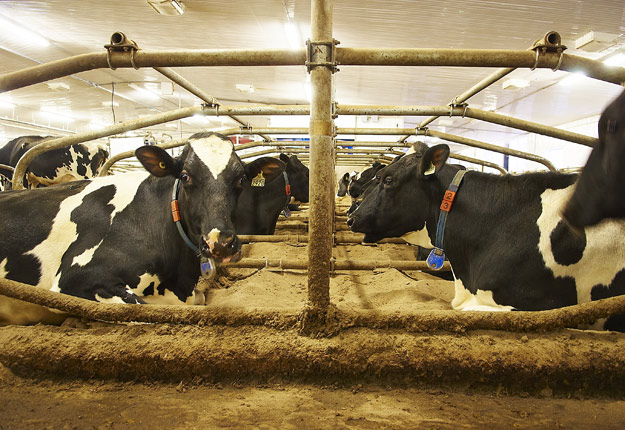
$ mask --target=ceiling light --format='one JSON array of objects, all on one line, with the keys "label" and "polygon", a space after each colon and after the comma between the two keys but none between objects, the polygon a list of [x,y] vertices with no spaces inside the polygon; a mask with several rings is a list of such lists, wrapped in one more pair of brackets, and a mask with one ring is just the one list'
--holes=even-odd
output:
[{"label": "ceiling light", "polygon": [[249,84],[236,84],[236,89],[241,92],[248,93],[254,93],[255,89],[255,88],[253,85]]},{"label": "ceiling light", "polygon": [[70,87],[69,85],[63,82],[48,82],[47,85],[51,90],[58,91],[67,91],[71,88]]},{"label": "ceiling light", "polygon": [[598,32],[594,31],[590,31],[574,41],[575,43],[575,49],[579,49],[590,52],[594,52],[602,50],[610,46],[614,40],[618,37],[618,35],[609,33]]},{"label": "ceiling light", "polygon": [[177,0],[147,0],[147,3],[158,13],[164,15],[171,16],[182,15],[185,10],[185,6],[181,1]]},{"label": "ceiling light", "polygon": [[502,88],[505,90],[518,90],[522,88],[524,88],[530,85],[530,83],[528,80],[516,78],[512,78],[507,80],[502,83]]},{"label": "ceiling light", "polygon": [[8,37],[17,42],[30,44],[39,47],[46,47],[50,45],[50,43],[46,38],[35,32],[7,18],[0,16],[0,33]]},{"label": "ceiling light", "polygon": [[303,48],[303,44],[302,44],[299,32],[297,25],[294,22],[290,21],[286,23],[285,22],[284,26],[287,37],[287,42],[288,40],[289,46],[293,49],[298,49]]},{"label": "ceiling light", "polygon": [[625,67],[625,53],[617,53],[603,60],[603,63],[610,66],[616,66]]},{"label": "ceiling light", "polygon": [[101,102],[101,105],[105,107],[118,107],[119,105],[119,103],[114,101],[105,101]]}]

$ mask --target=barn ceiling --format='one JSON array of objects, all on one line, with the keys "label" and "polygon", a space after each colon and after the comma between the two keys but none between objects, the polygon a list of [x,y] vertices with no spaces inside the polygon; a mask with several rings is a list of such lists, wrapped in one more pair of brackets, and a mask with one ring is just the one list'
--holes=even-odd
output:
[{"label": "barn ceiling", "polygon": [[[98,1],[52,0],[44,1],[1,1],[0,11],[0,74],[80,54],[103,51],[113,32],[122,31],[143,50],[208,49],[265,49],[301,47],[310,36],[310,2],[306,0],[223,1],[183,0],[184,15],[167,16],[156,13],[146,0],[102,0]],[[625,58],[625,3],[608,0],[442,0],[435,2],[408,0],[335,0],[332,29],[341,47],[458,48],[526,49],[549,31],[559,31],[568,53],[604,60],[620,53]],[[0,142],[25,134],[65,134],[85,131],[174,109],[201,104],[200,100],[152,69],[100,69],[0,94]],[[554,126],[597,115],[623,88],[586,77],[564,79],[570,74],[558,70],[516,70],[502,80],[518,79],[528,85],[519,89],[504,89],[501,81],[467,101],[470,106]],[[492,72],[490,68],[342,66],[335,76],[335,100],[341,104],[382,105],[444,105]],[[175,68],[176,72],[225,105],[250,103],[273,104],[308,104],[305,66],[281,67],[211,67]],[[430,127],[502,146],[524,132],[456,116],[435,121]],[[208,119],[194,118],[149,128],[156,140],[185,136],[203,129],[239,126],[225,117]],[[596,36],[593,46],[575,50],[576,40],[593,30]],[[295,24],[299,40],[290,39],[284,25],[289,21]],[[415,127],[425,117],[405,117],[402,126]],[[267,117],[249,117],[252,126],[268,126]],[[32,40],[28,32],[41,36],[41,41]]]}]

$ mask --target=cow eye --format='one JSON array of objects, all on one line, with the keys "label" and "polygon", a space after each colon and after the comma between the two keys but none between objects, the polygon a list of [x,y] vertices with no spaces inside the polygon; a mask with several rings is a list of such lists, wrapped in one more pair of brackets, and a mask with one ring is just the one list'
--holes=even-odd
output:
[{"label": "cow eye", "polygon": [[184,182],[188,182],[190,181],[190,177],[187,172],[182,172],[180,175],[180,179]]},{"label": "cow eye", "polygon": [[391,185],[392,183],[392,177],[388,176],[387,176],[384,181],[385,185]]}]

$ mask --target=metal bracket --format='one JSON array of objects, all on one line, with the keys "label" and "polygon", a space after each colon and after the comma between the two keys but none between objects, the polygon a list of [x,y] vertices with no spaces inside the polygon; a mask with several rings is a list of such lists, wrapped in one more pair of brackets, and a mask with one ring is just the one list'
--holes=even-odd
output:
[{"label": "metal bracket", "polygon": [[556,71],[560,68],[563,58],[563,51],[567,49],[566,46],[561,44],[561,36],[556,32],[549,32],[541,39],[535,41],[530,49],[536,52],[534,65],[529,70],[535,70],[538,64],[540,53],[560,53],[558,62],[552,70]]},{"label": "metal bracket", "polygon": [[113,71],[117,68],[112,66],[111,58],[111,54],[113,51],[118,52],[131,52],[131,63],[134,69],[137,70],[140,68],[135,64],[134,58],[135,52],[139,50],[139,48],[136,42],[127,38],[125,34],[121,32],[116,32],[111,36],[111,40],[110,44],[103,45],[106,50],[107,48],[107,61],[108,65]]},{"label": "metal bracket", "polygon": [[[329,67],[333,74],[339,70],[337,66],[339,64],[336,60],[336,47],[340,42],[335,39],[331,41],[327,42],[312,42],[309,38],[306,42],[307,49],[306,52],[306,60],[305,64],[307,68],[307,72],[310,73],[312,68],[318,66],[322,66]],[[317,46],[326,46],[330,48],[330,57],[329,61],[319,62],[313,62],[313,52]]]},{"label": "metal bracket", "polygon": [[240,134],[253,134],[252,131],[252,126],[248,124],[238,127],[240,128]]},{"label": "metal bracket", "polygon": [[462,117],[464,118],[465,117],[468,106],[468,103],[456,103],[455,98],[450,104],[450,115],[448,116],[452,117],[454,108],[459,107],[464,109]]},{"label": "metal bracket", "polygon": [[338,114],[335,112],[337,112],[338,104],[335,100],[331,104],[331,115],[332,119],[334,119],[338,118]]},{"label": "metal bracket", "polygon": [[426,137],[428,136],[429,128],[426,126],[422,127],[416,127],[415,130],[415,135],[419,136],[418,132],[421,131],[422,131],[424,136]]}]

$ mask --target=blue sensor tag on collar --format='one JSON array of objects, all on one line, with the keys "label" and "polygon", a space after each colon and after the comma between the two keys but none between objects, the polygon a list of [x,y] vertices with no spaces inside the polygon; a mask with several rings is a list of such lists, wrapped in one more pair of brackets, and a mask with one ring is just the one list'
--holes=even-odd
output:
[{"label": "blue sensor tag on collar", "polygon": [[203,256],[201,259],[200,264],[201,274],[204,279],[210,280],[215,277],[216,271],[216,264],[212,258],[208,258]]},{"label": "blue sensor tag on collar", "polygon": [[289,207],[285,207],[283,210],[284,217],[289,218],[291,215],[291,211],[287,208]]},{"label": "blue sensor tag on collar", "polygon": [[429,268],[433,270],[440,270],[442,267],[445,259],[445,255],[443,250],[439,248],[433,248],[426,260],[426,263]]}]

